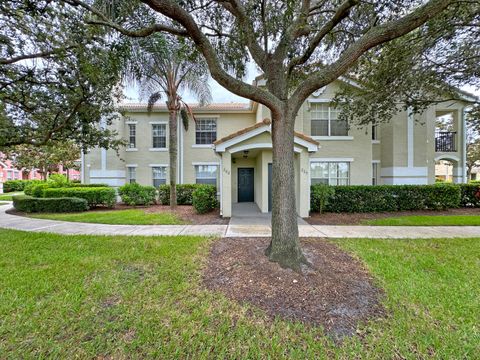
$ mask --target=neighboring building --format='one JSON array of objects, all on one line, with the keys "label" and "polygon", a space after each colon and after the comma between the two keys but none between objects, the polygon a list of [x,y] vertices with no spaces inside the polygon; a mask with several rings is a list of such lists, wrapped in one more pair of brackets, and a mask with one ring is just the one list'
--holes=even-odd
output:
[{"label": "neighboring building", "polygon": [[[11,160],[4,159],[1,152],[0,155],[0,183],[3,183],[9,180],[31,180],[35,179],[42,180],[42,175],[39,171],[35,170],[26,171],[23,169],[19,169],[14,166]],[[67,170],[63,168],[60,164],[56,173],[59,173],[69,177],[70,180],[80,180],[80,170],[71,169]]]},{"label": "neighboring building", "polygon": [[[435,174],[437,181],[453,182],[453,173],[454,167],[451,161],[444,160],[440,160],[436,162],[435,170]],[[470,176],[468,180],[476,181],[474,180],[480,180],[480,164],[476,163],[471,170]]]},{"label": "neighboring building", "polygon": [[[438,104],[427,109],[423,114],[414,116],[411,112],[403,111],[396,114],[389,123],[359,128],[337,119],[338,111],[330,103],[339,87],[338,81],[312,94],[299,111],[295,127],[295,169],[297,212],[302,217],[308,216],[310,205],[310,184],[321,183],[334,185],[387,184],[427,184],[435,182],[435,161],[446,159],[453,162],[453,178],[455,182],[465,182],[465,127],[464,112],[470,100],[465,94],[465,102],[451,102]],[[247,104],[241,103],[214,104],[204,107],[192,106],[197,121],[190,120],[187,132],[179,120],[178,183],[205,183],[216,184],[219,190],[222,216],[230,217],[232,213],[232,204],[239,202],[255,202],[263,213],[271,209],[271,171],[272,153],[270,113],[265,106],[251,102]],[[168,112],[165,106],[155,106],[152,113],[148,115],[146,104],[123,104],[126,116],[112,125],[130,144],[118,154],[113,150],[93,149],[82,157],[83,182],[90,183],[99,182],[117,186],[132,182],[155,186],[168,182]],[[451,131],[440,131],[436,129],[437,119],[448,115],[451,121]]]}]

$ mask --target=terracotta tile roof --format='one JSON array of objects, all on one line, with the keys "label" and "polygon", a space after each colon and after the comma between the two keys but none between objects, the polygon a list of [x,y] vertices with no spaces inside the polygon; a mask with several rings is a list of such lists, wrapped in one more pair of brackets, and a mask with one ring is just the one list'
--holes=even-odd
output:
[{"label": "terracotta tile roof", "polygon": [[[255,129],[271,124],[271,120],[269,118],[265,118],[262,122],[259,122],[253,125],[239,130],[233,133],[214,142],[214,145],[218,145],[239,136],[249,132]],[[304,140],[319,146],[319,142],[318,142],[312,138],[311,137],[299,132],[295,132],[294,135]]]},{"label": "terracotta tile roof", "polygon": [[[202,106],[196,103],[188,104],[193,110],[202,111],[211,111],[215,110],[220,111],[246,111],[251,110],[251,103],[246,103],[233,102],[229,103],[214,103]],[[124,110],[139,111],[147,111],[147,103],[122,103],[118,106]],[[157,104],[153,106],[153,111],[167,111],[166,104]]]}]

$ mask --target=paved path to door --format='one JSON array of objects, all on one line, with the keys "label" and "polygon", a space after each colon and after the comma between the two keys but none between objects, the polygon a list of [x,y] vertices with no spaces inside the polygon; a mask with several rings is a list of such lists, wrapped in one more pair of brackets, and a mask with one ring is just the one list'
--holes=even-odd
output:
[{"label": "paved path to door", "polygon": [[[232,220],[229,225],[114,225],[83,223],[36,219],[7,214],[5,211],[10,208],[11,204],[0,206],[0,228],[4,228],[37,232],[45,232],[63,234],[116,235],[209,235],[229,237],[267,237],[271,235],[271,227],[263,222],[249,224],[244,220]],[[310,225],[302,220],[299,223],[299,232],[301,237],[348,238],[443,238],[466,237],[480,237],[480,226],[438,226],[434,227],[418,226],[409,227],[401,226],[338,226]]]}]

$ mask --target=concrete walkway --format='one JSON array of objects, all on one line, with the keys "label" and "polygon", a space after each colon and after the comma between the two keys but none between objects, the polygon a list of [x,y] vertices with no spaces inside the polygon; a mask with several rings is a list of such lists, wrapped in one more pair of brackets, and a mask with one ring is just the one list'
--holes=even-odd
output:
[{"label": "concrete walkway", "polygon": [[[208,235],[228,237],[267,237],[271,235],[271,226],[265,223],[259,224],[237,223],[233,221],[228,225],[112,225],[58,221],[28,218],[4,213],[7,209],[11,208],[11,204],[0,206],[0,228],[4,228],[28,231],[64,234],[117,235]],[[310,225],[303,221],[299,225],[299,232],[301,237],[348,238],[443,238],[466,237],[480,237],[480,226],[438,226],[434,227],[422,226],[342,226]]]}]

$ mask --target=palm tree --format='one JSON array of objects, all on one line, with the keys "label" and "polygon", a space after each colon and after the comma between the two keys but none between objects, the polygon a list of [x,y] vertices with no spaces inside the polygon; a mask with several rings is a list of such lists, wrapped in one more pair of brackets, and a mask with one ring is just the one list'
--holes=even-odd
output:
[{"label": "palm tree", "polygon": [[203,59],[193,46],[182,39],[178,39],[174,37],[156,34],[144,39],[138,40],[133,47],[133,54],[128,72],[130,79],[139,86],[141,98],[148,98],[148,111],[151,112],[153,105],[164,98],[169,114],[170,202],[172,208],[177,205],[176,187],[177,167],[177,120],[180,113],[184,127],[187,131],[189,118],[195,119],[189,106],[182,99],[181,94],[187,91],[196,97],[201,107],[211,101],[211,95],[208,83],[208,68]]}]

